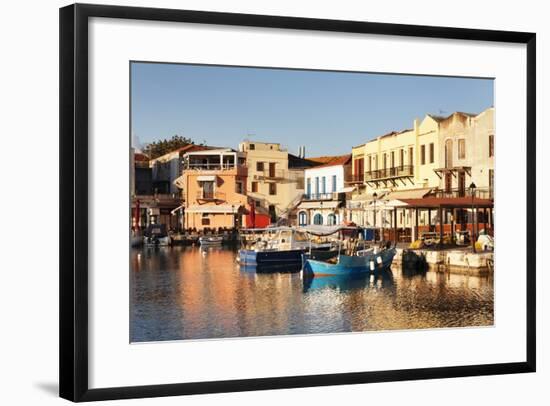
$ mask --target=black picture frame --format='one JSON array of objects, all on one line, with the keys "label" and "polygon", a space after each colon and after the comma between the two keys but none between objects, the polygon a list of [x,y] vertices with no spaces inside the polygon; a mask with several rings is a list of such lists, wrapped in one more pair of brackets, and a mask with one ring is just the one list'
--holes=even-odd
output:
[{"label": "black picture frame", "polygon": [[[60,262],[60,396],[71,401],[89,401],[273,389],[456,377],[534,372],[536,368],[536,164],[536,35],[532,33],[379,23],[213,12],[82,4],[74,4],[60,9]],[[527,54],[527,172],[526,185],[527,255],[525,259],[527,288],[526,359],[522,362],[381,371],[298,376],[286,376],[252,379],[90,389],[88,385],[88,129],[88,20],[92,17],[161,21],[338,32],[513,43],[526,44]]]}]

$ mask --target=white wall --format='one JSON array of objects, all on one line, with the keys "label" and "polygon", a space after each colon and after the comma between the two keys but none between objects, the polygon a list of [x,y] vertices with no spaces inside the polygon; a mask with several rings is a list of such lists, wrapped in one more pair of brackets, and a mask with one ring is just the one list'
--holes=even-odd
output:
[{"label": "white wall", "polygon": [[[57,378],[58,256],[57,235],[58,209],[57,197],[58,117],[58,7],[69,2],[56,0],[44,1],[31,0],[24,2],[5,2],[0,27],[2,38],[1,99],[3,115],[0,124],[3,143],[0,167],[5,191],[10,191],[0,201],[4,230],[12,230],[1,235],[3,288],[0,300],[2,311],[2,343],[0,354],[3,385],[0,397],[1,404],[18,405],[29,404],[52,405],[69,404],[55,396]],[[186,0],[101,0],[105,4],[215,10],[281,15],[479,28],[538,31],[538,150],[539,186],[538,281],[539,373],[532,374],[376,384],[214,395],[112,402],[108,405],[178,405],[184,402],[188,405],[272,405],[309,403],[332,405],[345,401],[349,403],[432,405],[496,404],[500,405],[545,404],[549,403],[550,353],[547,347],[550,322],[550,287],[545,272],[548,260],[541,255],[549,239],[540,232],[550,227],[548,217],[541,212],[548,200],[549,161],[541,159],[550,146],[545,136],[550,130],[542,113],[550,110],[550,84],[549,80],[550,32],[544,2],[529,0],[518,2],[485,2],[463,0],[450,10],[439,1],[356,2],[351,0],[331,2],[284,0],[258,2],[251,0]],[[29,232],[36,224],[37,199],[16,197],[28,195],[29,187],[25,180],[37,180],[37,174],[50,182],[34,182],[32,190],[40,201],[40,224],[43,228],[43,244],[29,238]],[[34,165],[19,166],[20,157],[10,151],[27,151]],[[386,351],[391,356],[391,349],[365,349],[365,351]],[[21,169],[17,176],[11,176],[13,166]],[[14,244],[14,235],[26,242]],[[437,360],[442,354],[425,354]],[[322,356],[331,356],[329,350]]]},{"label": "white wall", "polygon": [[[314,194],[333,193],[333,176],[336,176],[336,192],[340,192],[344,186],[344,170],[342,165],[335,165],[326,167],[307,169],[305,171],[305,193],[307,193],[307,185],[308,179],[311,179],[311,193]],[[322,178],[326,177],[326,188],[323,192],[323,186]],[[315,178],[319,177],[319,190],[316,190],[316,183]]]}]

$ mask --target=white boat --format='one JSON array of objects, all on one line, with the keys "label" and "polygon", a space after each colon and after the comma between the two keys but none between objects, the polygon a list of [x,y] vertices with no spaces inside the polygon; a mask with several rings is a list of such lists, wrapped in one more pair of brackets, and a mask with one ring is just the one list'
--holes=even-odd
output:
[{"label": "white boat", "polygon": [[206,246],[221,245],[223,241],[223,237],[221,236],[202,236],[200,237],[199,238],[199,244],[202,246]]}]

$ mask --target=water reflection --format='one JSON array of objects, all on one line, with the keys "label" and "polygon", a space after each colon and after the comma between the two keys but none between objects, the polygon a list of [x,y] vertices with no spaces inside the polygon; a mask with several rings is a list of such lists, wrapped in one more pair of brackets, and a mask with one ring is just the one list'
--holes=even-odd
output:
[{"label": "water reflection", "polygon": [[203,249],[188,247],[149,248],[131,251],[131,314],[130,337],[132,342],[208,338],[343,332],[388,329],[401,329],[493,325],[493,278],[428,272],[423,274],[403,275],[400,270],[354,278],[330,277],[303,278],[301,272],[277,273],[259,273],[239,268],[235,261],[236,254],[234,250],[218,247]]}]

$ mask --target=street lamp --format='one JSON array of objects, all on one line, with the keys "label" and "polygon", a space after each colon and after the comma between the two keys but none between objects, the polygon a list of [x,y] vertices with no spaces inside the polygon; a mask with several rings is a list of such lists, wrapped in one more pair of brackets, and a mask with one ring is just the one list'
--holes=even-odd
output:
[{"label": "street lamp", "polygon": [[378,196],[376,192],[374,194],[373,192],[374,210],[374,217],[373,226],[374,230],[373,237],[374,242],[376,242],[376,201]]},{"label": "street lamp", "polygon": [[476,252],[475,244],[476,240],[474,232],[475,220],[476,220],[474,214],[474,199],[475,195],[476,187],[475,183],[472,182],[469,187],[470,193],[471,193],[472,203],[472,220],[471,224],[472,230],[471,234],[472,236],[472,249],[473,253],[477,253]]}]

